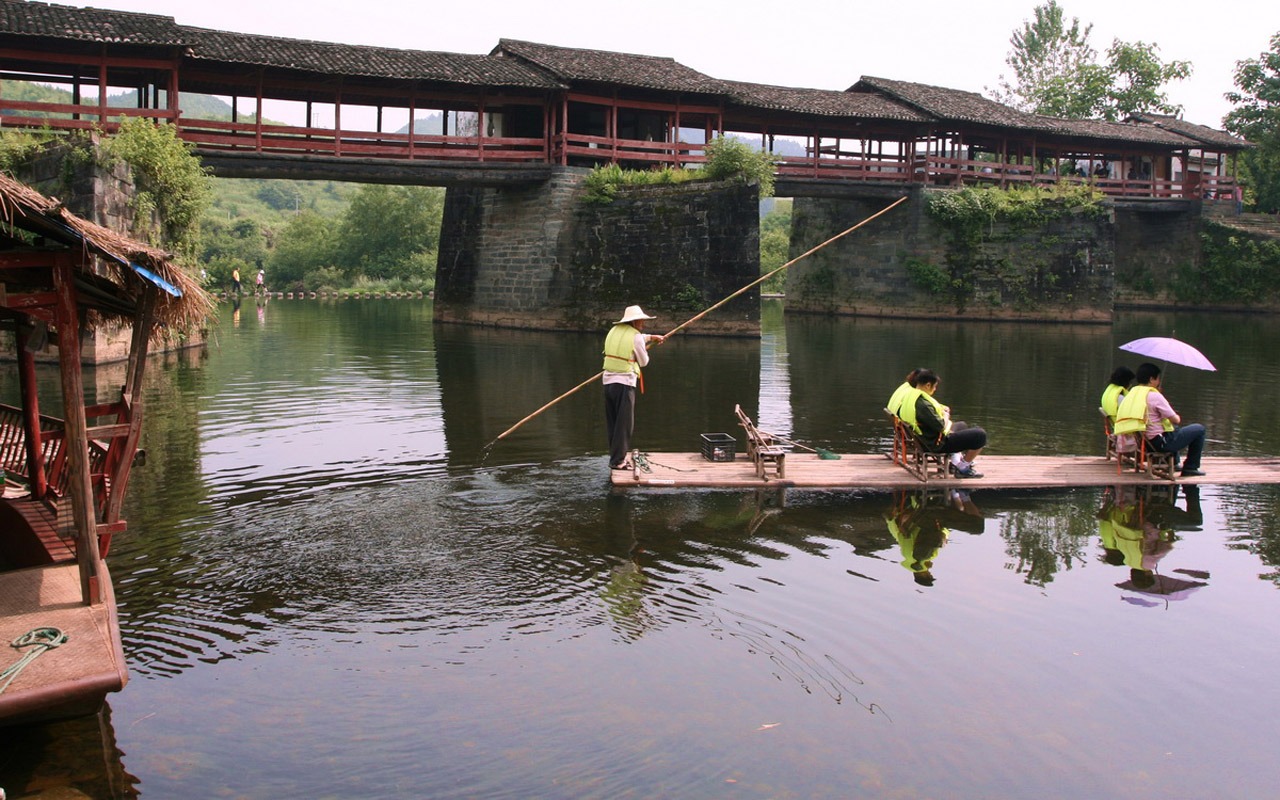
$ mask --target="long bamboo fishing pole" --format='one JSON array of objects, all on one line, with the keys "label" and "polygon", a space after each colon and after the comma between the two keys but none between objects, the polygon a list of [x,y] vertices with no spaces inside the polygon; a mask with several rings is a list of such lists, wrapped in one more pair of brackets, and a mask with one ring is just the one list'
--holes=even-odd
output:
[{"label": "long bamboo fishing pole", "polygon": [[[739,289],[668,332],[663,338],[667,339],[708,314],[803,259],[863,226],[889,211],[906,200],[908,196],[903,196],[881,210],[787,262]],[[491,445],[504,438],[535,417],[600,378],[604,374],[602,370],[563,394],[547,403],[497,436]]]}]

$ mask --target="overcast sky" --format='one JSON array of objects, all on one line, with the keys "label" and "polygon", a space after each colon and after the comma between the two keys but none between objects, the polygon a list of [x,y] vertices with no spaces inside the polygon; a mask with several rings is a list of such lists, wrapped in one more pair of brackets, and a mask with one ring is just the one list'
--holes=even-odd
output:
[{"label": "overcast sky", "polygon": [[[602,0],[489,0],[485,2],[434,0],[312,0],[296,3],[262,0],[218,0],[198,4],[173,0],[59,0],[63,3],[167,15],[184,25],[319,41],[477,54],[488,53],[501,38],[667,57],[716,78],[810,88],[845,89],[863,75],[926,83],[988,94],[1005,73],[1010,34],[1034,13],[1035,0],[919,0],[902,3],[873,3],[848,0],[761,3],[757,0],[647,0],[627,4]],[[1280,0],[1223,0],[1207,3],[1131,0],[1060,0],[1067,16],[1093,25],[1090,41],[1101,56],[1114,39],[1155,43],[1163,60],[1191,60],[1193,76],[1168,87],[1171,100],[1182,105],[1187,120],[1217,127],[1231,106],[1222,95],[1232,89],[1235,62],[1260,55],[1280,28]]]}]

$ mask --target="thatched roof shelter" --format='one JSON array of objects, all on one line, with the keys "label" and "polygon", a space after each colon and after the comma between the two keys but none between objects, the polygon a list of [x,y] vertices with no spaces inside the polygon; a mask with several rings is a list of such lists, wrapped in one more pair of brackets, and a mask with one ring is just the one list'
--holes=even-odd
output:
[{"label": "thatched roof shelter", "polygon": [[[162,335],[164,327],[187,331],[203,323],[214,308],[214,299],[165,252],[73,215],[57,201],[0,172],[0,254],[18,249],[78,249],[82,254],[97,257],[79,259],[77,279],[80,305],[91,311],[90,324],[106,322],[133,323],[138,301],[144,293],[155,293],[156,336]],[[28,293],[35,295],[48,290],[48,273],[8,268],[0,274],[9,300],[0,305],[11,310],[30,309],[36,304],[18,305],[13,296]]]}]

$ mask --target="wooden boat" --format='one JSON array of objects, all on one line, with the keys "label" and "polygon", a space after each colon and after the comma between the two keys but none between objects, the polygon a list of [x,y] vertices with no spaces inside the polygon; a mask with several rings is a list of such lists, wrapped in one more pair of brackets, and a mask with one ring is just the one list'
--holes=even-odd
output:
[{"label": "wooden boat", "polygon": [[[142,380],[149,343],[169,330],[192,330],[211,311],[211,299],[162,252],[74,216],[50,199],[0,173],[0,329],[11,331],[22,404],[0,407],[0,467],[6,473],[0,507],[0,668],[18,670],[0,678],[0,726],[94,713],[107,693],[124,688],[127,676],[110,576],[105,560],[112,536],[126,529],[121,510],[131,468],[136,461],[142,420]],[[125,386],[113,402],[85,405],[80,342],[88,327],[131,329]],[[57,362],[61,393],[61,416],[44,415],[37,388],[35,359],[46,343]],[[31,634],[36,642],[20,649],[8,645]]]}]

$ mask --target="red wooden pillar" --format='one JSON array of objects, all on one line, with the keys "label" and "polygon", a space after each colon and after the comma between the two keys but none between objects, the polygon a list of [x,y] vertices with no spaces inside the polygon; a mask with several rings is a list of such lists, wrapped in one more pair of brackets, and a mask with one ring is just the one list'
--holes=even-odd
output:
[{"label": "red wooden pillar", "polygon": [[333,147],[335,156],[342,156],[342,137],[341,114],[342,94],[343,84],[342,79],[340,76],[334,98],[334,124]]},{"label": "red wooden pillar", "polygon": [[98,125],[105,129],[107,122],[107,88],[108,84],[106,60],[106,47],[104,44],[99,53],[100,60],[98,73],[98,89],[99,93],[98,110]]},{"label": "red wooden pillar", "polygon": [[177,131],[181,131],[181,113],[179,72],[180,66],[180,61],[176,56],[168,72],[166,109],[172,112],[172,123]]},{"label": "red wooden pillar", "polygon": [[55,314],[64,412],[64,450],[67,456],[68,478],[66,492],[71,502],[76,542],[76,555],[80,576],[82,600],[86,605],[97,603],[101,597],[97,569],[99,555],[88,452],[87,426],[84,407],[80,344],[80,324],[74,282],[75,265],[70,254],[57,256],[54,272],[54,282],[58,301]]},{"label": "red wooden pillar", "polygon": [[255,144],[254,148],[255,152],[262,152],[263,143],[263,70],[260,68],[256,70],[256,110],[254,132]]},{"label": "red wooden pillar", "polygon": [[24,429],[27,453],[28,473],[32,496],[38,499],[44,499],[48,487],[44,464],[34,354],[28,350],[29,336],[25,325],[18,323],[16,327],[16,345]]}]

